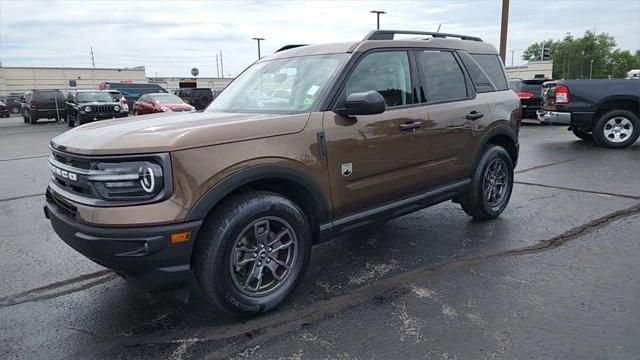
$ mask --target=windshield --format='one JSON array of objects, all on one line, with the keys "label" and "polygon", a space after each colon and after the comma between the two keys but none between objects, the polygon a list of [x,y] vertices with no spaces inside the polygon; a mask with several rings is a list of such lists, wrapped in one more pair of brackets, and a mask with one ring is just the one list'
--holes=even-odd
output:
[{"label": "windshield", "polygon": [[183,103],[182,99],[174,95],[155,95],[157,96],[153,96],[153,97],[157,103],[162,104],[178,104]]},{"label": "windshield", "polygon": [[78,92],[78,102],[111,102],[115,101],[113,99],[108,93],[104,92],[100,92],[96,91],[97,92]]},{"label": "windshield", "polygon": [[254,64],[244,72],[234,81],[212,102],[206,111],[223,112],[276,113],[291,114],[307,112],[326,90],[329,81],[336,73],[341,64],[348,58],[348,54],[332,54],[290,58],[262,62]]}]

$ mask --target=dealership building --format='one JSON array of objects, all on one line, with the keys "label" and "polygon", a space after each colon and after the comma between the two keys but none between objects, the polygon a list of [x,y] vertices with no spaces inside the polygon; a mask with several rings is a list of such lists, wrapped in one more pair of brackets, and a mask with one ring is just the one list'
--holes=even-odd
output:
[{"label": "dealership building", "polygon": [[86,68],[64,67],[40,67],[0,66],[0,96],[23,93],[35,89],[58,89],[66,92],[75,89],[97,89],[101,82],[142,83],[156,83],[164,87],[167,91],[172,92],[179,87],[204,87],[216,89],[223,89],[233,78],[191,78],[159,77],[147,78],[144,66],[125,68]]}]

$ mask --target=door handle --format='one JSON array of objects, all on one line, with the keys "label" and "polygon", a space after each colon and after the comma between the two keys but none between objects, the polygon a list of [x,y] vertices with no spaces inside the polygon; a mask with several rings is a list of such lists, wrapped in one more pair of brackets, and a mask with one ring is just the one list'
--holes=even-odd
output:
[{"label": "door handle", "polygon": [[470,113],[466,115],[466,119],[471,120],[476,120],[483,117],[483,114],[474,110],[475,111],[471,111]]},{"label": "door handle", "polygon": [[402,131],[414,131],[414,130],[422,127],[423,126],[422,122],[418,121],[416,122],[407,122],[399,126],[401,132]]}]

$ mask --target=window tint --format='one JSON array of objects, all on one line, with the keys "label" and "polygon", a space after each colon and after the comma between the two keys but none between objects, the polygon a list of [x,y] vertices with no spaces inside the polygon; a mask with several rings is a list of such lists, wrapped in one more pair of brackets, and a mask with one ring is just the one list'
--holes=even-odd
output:
[{"label": "window tint", "polygon": [[473,54],[472,56],[482,68],[489,77],[498,90],[504,90],[508,89],[507,83],[502,65],[498,55],[477,54]]},{"label": "window tint", "polygon": [[413,104],[413,100],[411,82],[409,62],[407,52],[397,51],[391,52],[375,52],[366,56],[357,66],[347,82],[346,89],[346,96],[352,93],[370,91],[374,90],[380,93],[385,99],[386,105],[389,107]]},{"label": "window tint", "polygon": [[419,60],[419,67],[423,78],[426,83],[426,97],[428,102],[458,99],[467,97],[467,92],[464,75],[454,56],[451,52],[443,51],[425,51],[420,53]]},{"label": "window tint", "polygon": [[466,52],[460,51],[459,54],[463,63],[467,70],[476,88],[476,91],[481,93],[495,91],[494,85],[487,76],[486,71],[487,70],[483,71],[475,60]]}]

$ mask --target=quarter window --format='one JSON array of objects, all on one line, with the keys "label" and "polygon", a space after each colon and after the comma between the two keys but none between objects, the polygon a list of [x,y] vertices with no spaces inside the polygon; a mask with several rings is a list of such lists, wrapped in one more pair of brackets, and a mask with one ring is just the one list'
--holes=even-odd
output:
[{"label": "quarter window", "polygon": [[451,100],[466,98],[467,94],[466,84],[464,75],[453,54],[447,51],[422,51],[419,56],[419,66],[422,77],[426,84],[426,97],[428,102]]},{"label": "quarter window", "polygon": [[504,71],[500,60],[497,55],[483,54],[472,54],[472,56],[487,74],[495,86],[497,90],[506,90],[509,88],[506,80]]},{"label": "quarter window", "polygon": [[409,62],[407,52],[399,51],[391,52],[375,52],[368,55],[359,63],[347,82],[346,89],[346,96],[352,93],[371,91],[373,90],[379,92],[384,98],[387,107],[399,106],[413,104],[413,100]]},{"label": "quarter window", "polygon": [[461,50],[459,53],[462,62],[466,68],[474,84],[477,92],[481,93],[485,92],[489,92],[496,91],[493,82],[489,78],[485,71],[483,71],[475,60],[467,53]]}]

